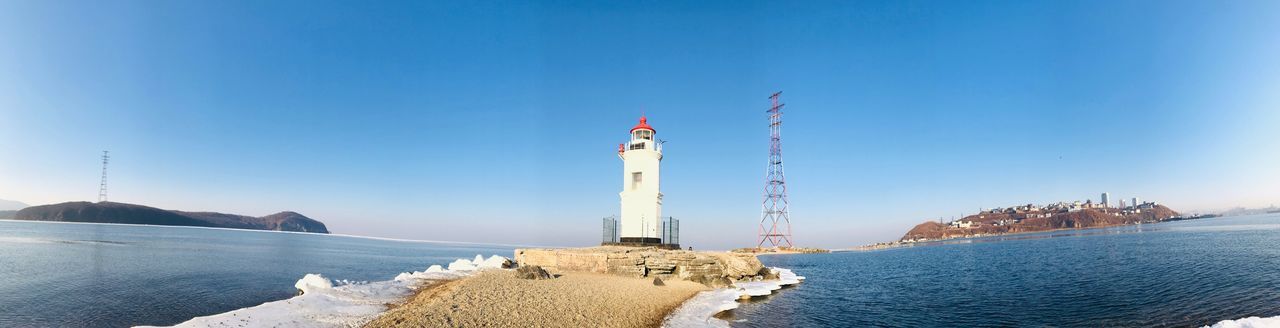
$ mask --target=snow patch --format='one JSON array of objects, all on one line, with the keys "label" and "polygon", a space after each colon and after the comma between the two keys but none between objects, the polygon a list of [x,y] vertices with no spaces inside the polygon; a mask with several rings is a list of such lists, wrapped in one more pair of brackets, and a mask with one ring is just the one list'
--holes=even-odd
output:
[{"label": "snow patch", "polygon": [[775,281],[755,281],[751,282],[743,282],[735,283],[734,285],[740,292],[740,297],[745,298],[770,295],[775,290],[781,289],[782,286]]},{"label": "snow patch", "polygon": [[330,280],[318,274],[307,274],[302,278],[297,281],[294,286],[305,294],[324,289],[332,289],[334,286]]},{"label": "snow patch", "polygon": [[429,273],[437,273],[444,272],[443,268],[439,265],[432,265],[424,272]]},{"label": "snow patch", "polygon": [[1206,326],[1204,327],[1217,328],[1273,328],[1280,327],[1280,316],[1263,318],[1254,316],[1235,320],[1223,320],[1211,326]]},{"label": "snow patch", "polygon": [[489,259],[478,262],[476,264],[479,269],[502,269],[508,267],[511,262],[509,259],[496,255],[492,255]]},{"label": "snow patch", "polygon": [[[347,327],[359,327],[371,321],[387,309],[386,305],[402,301],[413,294],[415,287],[426,282],[460,278],[476,273],[474,264],[464,259],[460,259],[449,266],[447,270],[438,265],[432,265],[425,271],[420,271],[401,273],[391,280],[371,282],[356,282],[345,280],[331,280],[319,274],[307,274],[294,285],[304,294],[287,299],[209,316],[193,318],[174,327]],[[454,264],[470,268],[466,270],[454,270]]]},{"label": "snow patch", "polygon": [[448,270],[453,271],[471,271],[476,270],[475,264],[465,259],[458,259],[448,265]]},{"label": "snow patch", "polygon": [[662,327],[667,328],[700,327],[730,327],[729,322],[713,317],[718,313],[737,308],[739,299],[768,295],[784,286],[797,284],[804,280],[804,276],[798,276],[789,269],[779,268],[769,268],[780,278],[776,280],[747,281],[734,283],[732,287],[701,292],[685,302],[664,320]]},{"label": "snow patch", "polygon": [[717,313],[734,309],[738,307],[737,301],[741,294],[736,288],[723,288],[714,290],[700,292],[692,298],[686,301],[665,319],[662,327],[667,328],[694,327],[718,327],[725,328],[730,327],[729,322],[713,317]]}]

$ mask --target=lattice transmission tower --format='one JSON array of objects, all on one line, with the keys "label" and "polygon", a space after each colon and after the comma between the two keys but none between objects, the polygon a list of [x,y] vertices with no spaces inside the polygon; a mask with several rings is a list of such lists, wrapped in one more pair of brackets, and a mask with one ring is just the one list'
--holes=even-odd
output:
[{"label": "lattice transmission tower", "polygon": [[783,104],[779,103],[780,91],[769,97],[772,106],[768,109],[770,124],[770,142],[769,159],[764,189],[764,199],[762,207],[762,217],[758,228],[759,241],[757,247],[763,247],[767,242],[772,247],[792,247],[791,229],[788,212],[788,205],[787,190],[783,168],[780,133],[782,110]]},{"label": "lattice transmission tower", "polygon": [[102,170],[99,193],[98,196],[98,202],[103,202],[107,201],[107,167],[109,159],[109,152],[104,150],[102,156]]}]

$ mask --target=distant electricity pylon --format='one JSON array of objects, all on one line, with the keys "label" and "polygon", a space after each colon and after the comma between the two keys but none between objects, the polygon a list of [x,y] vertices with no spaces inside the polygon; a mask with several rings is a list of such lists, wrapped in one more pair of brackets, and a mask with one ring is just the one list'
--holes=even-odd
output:
[{"label": "distant electricity pylon", "polygon": [[98,196],[98,202],[103,202],[107,201],[107,167],[109,159],[109,152],[104,150],[102,156],[102,170],[99,193]]},{"label": "distant electricity pylon", "polygon": [[785,105],[779,103],[780,91],[769,97],[772,105],[768,111],[770,122],[770,140],[769,163],[767,168],[762,215],[758,230],[760,238],[757,247],[763,247],[766,242],[775,247],[792,247],[790,222],[788,212],[788,200],[782,161],[780,134],[781,116],[781,108]]}]

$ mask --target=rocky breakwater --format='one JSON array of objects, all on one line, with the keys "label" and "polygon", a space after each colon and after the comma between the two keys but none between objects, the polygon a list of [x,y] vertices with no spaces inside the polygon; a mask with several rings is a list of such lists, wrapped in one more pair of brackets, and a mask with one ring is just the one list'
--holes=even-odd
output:
[{"label": "rocky breakwater", "polygon": [[678,279],[700,283],[712,287],[727,287],[738,281],[766,279],[777,279],[777,274],[763,265],[754,254],[718,252],[700,252],[681,250],[666,250],[649,247],[602,246],[600,247],[561,249],[519,249],[515,251],[516,262],[521,266],[539,266],[554,274],[569,272],[583,272],[602,273],[639,278],[656,277],[665,280]]},{"label": "rocky breakwater", "polygon": [[740,248],[729,251],[736,253],[776,254],[814,254],[829,253],[832,251],[825,249],[801,247],[791,247],[782,246],[778,247],[762,247]]}]

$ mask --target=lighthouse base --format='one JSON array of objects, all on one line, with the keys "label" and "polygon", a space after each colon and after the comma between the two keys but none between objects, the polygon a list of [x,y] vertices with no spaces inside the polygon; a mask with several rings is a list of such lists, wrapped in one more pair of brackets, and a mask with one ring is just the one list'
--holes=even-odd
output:
[{"label": "lighthouse base", "polygon": [[651,237],[621,237],[620,240],[621,243],[629,243],[652,244],[654,245],[658,244],[662,244],[661,238]]},{"label": "lighthouse base", "polygon": [[679,244],[664,244],[660,238],[646,237],[621,237],[619,242],[605,242],[600,244],[603,246],[617,246],[640,247],[656,247],[662,249],[676,250],[681,248]]}]

